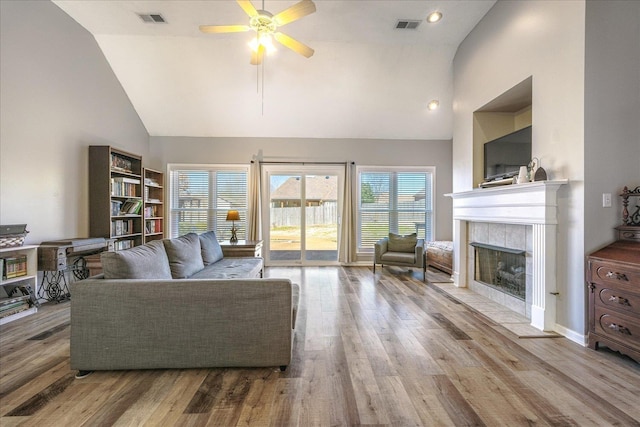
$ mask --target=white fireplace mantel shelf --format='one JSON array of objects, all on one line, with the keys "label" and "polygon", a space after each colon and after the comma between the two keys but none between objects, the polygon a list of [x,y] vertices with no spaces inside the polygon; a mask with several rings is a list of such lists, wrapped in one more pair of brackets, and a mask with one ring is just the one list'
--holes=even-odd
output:
[{"label": "white fireplace mantel shelf", "polygon": [[567,184],[568,180],[556,180],[554,181],[543,181],[520,184],[516,184],[487,188],[481,188],[463,192],[451,193],[445,195],[453,198],[453,220],[518,224],[557,224],[557,201],[556,192],[562,185]]},{"label": "white fireplace mantel shelf", "polygon": [[469,278],[466,270],[469,247],[467,222],[484,222],[529,225],[533,225],[533,277],[531,309],[531,324],[539,329],[547,331],[554,330],[556,322],[555,297],[556,291],[556,265],[557,261],[556,240],[556,230],[558,219],[557,191],[563,185],[567,184],[569,180],[554,180],[476,189],[469,191],[445,194],[453,199],[454,238],[454,283],[460,287],[468,287]]}]

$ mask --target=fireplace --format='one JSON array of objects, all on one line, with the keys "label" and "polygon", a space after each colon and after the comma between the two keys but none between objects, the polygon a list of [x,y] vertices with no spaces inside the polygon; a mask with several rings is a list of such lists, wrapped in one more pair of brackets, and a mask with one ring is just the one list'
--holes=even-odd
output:
[{"label": "fireplace", "polygon": [[510,298],[526,305],[533,326],[541,330],[552,331],[556,329],[555,299],[557,294],[556,285],[557,281],[556,272],[557,255],[556,250],[556,238],[558,223],[558,190],[567,180],[535,182],[479,189],[449,194],[453,201],[454,237],[454,268],[453,277],[455,285],[461,287],[473,287],[475,272],[472,268],[475,250],[471,242],[482,242],[492,245],[512,248],[517,246],[508,244],[508,237],[497,236],[495,232],[489,232],[487,240],[477,239],[472,236],[474,225],[489,224],[497,225],[506,229],[513,226],[524,226],[526,230],[526,280],[530,285],[526,286],[525,295],[526,304],[516,297]]},{"label": "fireplace", "polygon": [[470,243],[475,249],[474,275],[476,281],[492,287],[500,291],[524,301],[526,296],[526,252],[522,250],[501,247],[475,242]]}]

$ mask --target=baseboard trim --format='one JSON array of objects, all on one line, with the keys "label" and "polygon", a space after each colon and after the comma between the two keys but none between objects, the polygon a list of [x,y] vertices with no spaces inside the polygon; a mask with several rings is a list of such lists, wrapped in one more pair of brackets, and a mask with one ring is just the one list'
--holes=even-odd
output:
[{"label": "baseboard trim", "polygon": [[587,335],[582,334],[567,328],[561,325],[556,324],[554,330],[566,338],[584,347],[588,346],[587,345]]}]

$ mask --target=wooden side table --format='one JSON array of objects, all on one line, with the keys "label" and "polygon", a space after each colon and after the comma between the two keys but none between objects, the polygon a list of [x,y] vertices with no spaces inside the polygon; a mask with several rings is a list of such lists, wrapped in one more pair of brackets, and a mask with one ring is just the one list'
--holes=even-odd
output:
[{"label": "wooden side table", "polygon": [[262,257],[262,252],[263,240],[239,240],[238,242],[232,243],[227,241],[223,242],[220,242],[224,257]]}]

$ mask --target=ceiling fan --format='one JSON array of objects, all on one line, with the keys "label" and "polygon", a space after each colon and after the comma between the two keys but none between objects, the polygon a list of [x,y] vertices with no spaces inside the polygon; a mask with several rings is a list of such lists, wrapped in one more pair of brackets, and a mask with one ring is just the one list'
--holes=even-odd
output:
[{"label": "ceiling fan", "polygon": [[297,20],[316,11],[316,6],[312,0],[303,0],[276,15],[264,10],[264,0],[262,4],[263,9],[257,10],[249,0],[235,0],[250,18],[249,25],[202,25],[198,28],[205,33],[222,33],[256,31],[256,36],[250,44],[252,51],[251,64],[258,65],[262,63],[264,53],[273,48],[272,37],[286,47],[308,58],[314,54],[314,50],[308,46],[277,30],[280,27]]}]

